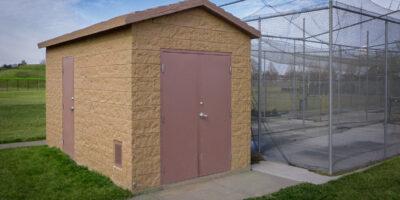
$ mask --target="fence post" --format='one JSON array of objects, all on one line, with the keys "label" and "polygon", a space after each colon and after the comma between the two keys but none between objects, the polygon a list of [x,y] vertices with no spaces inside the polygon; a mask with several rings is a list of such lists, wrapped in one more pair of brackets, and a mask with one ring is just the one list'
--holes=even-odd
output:
[{"label": "fence post", "polygon": [[388,21],[385,21],[385,64],[384,70],[385,68],[384,77],[384,88],[385,86],[384,93],[384,99],[385,103],[384,108],[384,158],[388,157],[387,156],[387,143],[388,123],[388,80]]},{"label": "fence post", "polygon": [[[262,36],[261,36],[258,41],[258,98],[257,96],[258,118],[257,124],[258,128],[257,137],[258,143],[257,141],[258,148],[258,152],[261,152],[260,140],[261,140],[260,136],[261,132],[261,93],[261,76],[262,70],[261,72],[262,63],[261,65],[262,59],[261,61],[262,51]],[[261,19],[259,19],[258,22],[258,28],[260,32],[262,31],[261,28]]]},{"label": "fence post", "polygon": [[305,85],[306,77],[306,62],[305,53],[306,49],[305,44],[306,46],[305,37],[305,29],[306,21],[304,17],[303,20],[303,48],[302,57],[303,61],[302,78],[302,102],[301,106],[302,114],[302,123],[304,127],[305,125],[305,118],[306,100],[306,95],[305,91],[306,83]]},{"label": "fence post", "polygon": [[333,62],[332,64],[333,58],[333,48],[332,50],[333,42],[333,0],[329,0],[329,130],[328,141],[329,161],[329,174],[332,175],[333,173],[333,135],[332,137],[333,132],[332,127],[333,129],[333,122],[332,118],[333,114],[333,108],[332,103],[333,98],[332,92],[333,94],[332,88],[333,68]]},{"label": "fence post", "polygon": [[370,68],[369,61],[369,31],[367,31],[367,45],[366,54],[367,68],[366,81],[366,85],[365,100],[365,109],[366,121],[370,120],[368,119],[369,101],[369,72]]}]

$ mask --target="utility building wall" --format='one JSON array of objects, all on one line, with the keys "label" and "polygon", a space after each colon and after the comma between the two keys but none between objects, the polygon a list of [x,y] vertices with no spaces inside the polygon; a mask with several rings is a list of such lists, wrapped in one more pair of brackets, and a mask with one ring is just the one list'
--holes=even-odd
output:
[{"label": "utility building wall", "polygon": [[[62,148],[62,59],[66,56],[74,56],[74,94],[75,108],[74,112],[75,136],[75,161],[108,176],[116,183],[125,188],[131,189],[132,183],[132,100],[132,85],[131,68],[132,42],[131,25],[125,28],[94,36],[58,46],[47,48],[46,67],[46,128],[48,145]],[[114,166],[114,140],[122,141],[122,168]]]}]

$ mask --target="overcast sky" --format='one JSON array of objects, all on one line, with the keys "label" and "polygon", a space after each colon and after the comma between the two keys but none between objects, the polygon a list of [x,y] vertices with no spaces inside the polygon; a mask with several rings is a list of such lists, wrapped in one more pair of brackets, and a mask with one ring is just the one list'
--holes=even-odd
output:
[{"label": "overcast sky", "polygon": [[[0,0],[0,65],[7,64],[17,63],[24,59],[29,63],[38,63],[44,59],[44,49],[37,49],[37,43],[87,26],[122,14],[157,6],[176,2],[179,0]],[[242,17],[248,15],[260,8],[256,6],[254,8],[245,10],[241,7],[237,8],[231,7],[227,10],[235,10],[238,15]],[[387,7],[390,5],[392,0],[373,0]],[[261,7],[260,0],[249,0],[247,6],[257,5]],[[292,0],[264,0],[273,4],[288,2]],[[313,1],[325,1],[323,0],[297,0],[300,4],[304,5]],[[233,1],[231,0],[213,0],[214,3],[219,4]],[[397,7],[400,0],[393,0],[392,8]]]}]

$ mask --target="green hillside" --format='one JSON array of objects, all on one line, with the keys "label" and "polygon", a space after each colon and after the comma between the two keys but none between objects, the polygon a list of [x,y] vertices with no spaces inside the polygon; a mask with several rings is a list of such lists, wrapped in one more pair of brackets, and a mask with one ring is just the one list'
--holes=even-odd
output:
[{"label": "green hillside", "polygon": [[9,69],[4,69],[0,68],[0,144],[5,143],[27,141],[45,139],[45,65],[27,65]]},{"label": "green hillside", "polygon": [[45,65],[24,65],[26,66],[21,66],[17,68],[13,68],[9,69],[0,68],[0,79],[45,79]]}]

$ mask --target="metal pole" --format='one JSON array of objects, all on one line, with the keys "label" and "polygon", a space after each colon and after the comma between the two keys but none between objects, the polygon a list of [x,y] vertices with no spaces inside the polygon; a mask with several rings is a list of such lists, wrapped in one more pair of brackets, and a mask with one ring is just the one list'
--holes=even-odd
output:
[{"label": "metal pole", "polygon": [[293,113],[296,113],[296,108],[297,102],[296,104],[297,94],[297,85],[296,81],[297,83],[296,76],[296,40],[294,40],[294,44],[293,57],[293,81],[292,85],[293,89],[293,96],[292,109]]},{"label": "metal pole", "polygon": [[385,103],[384,108],[384,157],[386,157],[387,138],[388,120],[388,23],[386,20],[385,25],[385,74],[384,79],[385,83],[384,98]]},{"label": "metal pole", "polygon": [[[342,70],[342,48],[343,47],[339,46],[339,69],[338,86],[338,114],[340,115],[341,113],[341,107],[342,109],[341,100],[341,86]],[[338,122],[340,120],[340,116],[339,115],[337,118]]]},{"label": "metal pole", "polygon": [[[383,85],[380,85],[380,81],[385,82],[384,81],[383,78],[385,78],[381,75],[378,76],[378,73],[376,79],[377,83],[375,89],[375,93],[380,95],[377,98],[377,102],[380,108],[384,106],[382,102],[383,95],[382,93],[384,89],[384,84],[383,82]],[[378,51],[375,51],[375,59],[379,62],[383,61],[379,59],[382,59],[379,56]],[[377,65],[376,67],[376,71],[378,72],[380,68],[381,67]]]},{"label": "metal pole", "polygon": [[318,88],[319,104],[319,120],[321,123],[322,119],[322,103],[321,86],[321,60],[322,59],[318,58]]},{"label": "metal pole", "polygon": [[223,4],[219,5],[219,7],[224,7],[238,3],[245,1],[246,0],[237,0],[235,1],[230,2]]},{"label": "metal pole", "polygon": [[[257,141],[258,148],[258,152],[261,152],[260,140],[261,128],[261,80],[262,74],[261,76],[261,71],[262,63],[261,65],[262,59],[261,60],[262,54],[262,37],[260,37],[258,43],[258,99],[257,105],[258,109],[258,116],[257,127],[258,125],[257,137],[258,143]],[[261,33],[261,19],[259,19],[258,22],[258,28]]]},{"label": "metal pole", "polygon": [[332,136],[332,113],[333,115],[332,106],[332,73],[333,64],[332,66],[333,54],[332,55],[333,36],[333,0],[329,0],[329,138],[328,136],[329,142],[329,174],[332,175],[333,173],[333,159]]},{"label": "metal pole", "polygon": [[264,83],[264,115],[266,116],[264,116],[267,121],[267,101],[268,103],[267,99],[268,95],[267,97],[267,90],[268,92],[267,88],[268,84],[267,82],[268,80],[267,73],[267,69],[268,67],[266,63],[266,52],[263,52],[264,71],[263,78],[265,80]]},{"label": "metal pole", "polygon": [[305,23],[306,21],[304,17],[303,19],[303,71],[302,80],[303,78],[302,87],[302,120],[303,127],[305,124],[305,81],[306,77],[305,72],[305,67],[306,63],[305,56]]},{"label": "metal pole", "polygon": [[[322,7],[318,7],[307,9],[302,9],[301,11],[287,12],[282,13],[280,12],[276,12],[276,14],[274,14],[266,16],[261,17],[257,16],[258,17],[243,18],[242,20],[245,22],[249,22],[256,21],[260,19],[262,20],[264,19],[268,19],[281,17],[290,16],[301,14],[305,14],[306,13],[318,11],[330,9],[326,6],[320,6]],[[223,4],[222,6],[224,6]]]},{"label": "metal pole", "polygon": [[359,51],[358,62],[358,87],[357,91],[358,89],[357,95],[358,97],[356,103],[357,105],[357,111],[360,110],[361,110],[361,103],[358,99],[360,99],[362,95],[361,89],[362,85],[361,87],[362,82],[361,73],[362,65],[361,58],[362,60],[361,55],[362,50],[360,47]]},{"label": "metal pole", "polygon": [[366,121],[368,121],[369,115],[368,117],[369,101],[369,42],[369,31],[367,31],[367,41],[366,58],[367,64],[366,81],[366,85],[365,100],[365,107]]}]

